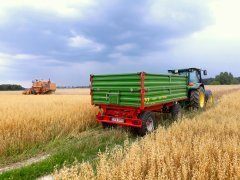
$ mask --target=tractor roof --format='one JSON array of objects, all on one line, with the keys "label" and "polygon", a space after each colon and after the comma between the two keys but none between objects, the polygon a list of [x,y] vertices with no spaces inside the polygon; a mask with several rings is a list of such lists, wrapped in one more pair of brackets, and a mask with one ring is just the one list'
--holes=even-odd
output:
[{"label": "tractor roof", "polygon": [[197,71],[201,71],[201,69],[197,68],[187,68],[185,69],[180,69],[168,70],[169,73],[178,74],[180,72],[188,72]]}]

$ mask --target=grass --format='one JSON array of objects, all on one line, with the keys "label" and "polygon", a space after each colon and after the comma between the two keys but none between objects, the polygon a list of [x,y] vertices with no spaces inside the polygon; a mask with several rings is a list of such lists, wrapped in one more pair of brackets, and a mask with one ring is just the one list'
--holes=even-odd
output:
[{"label": "grass", "polygon": [[96,159],[99,151],[104,151],[108,148],[111,148],[118,144],[118,145],[122,145],[125,140],[128,139],[128,135],[124,132],[119,130],[114,130],[102,131],[101,127],[96,129],[90,130],[80,134],[78,137],[74,137],[62,139],[57,140],[50,143],[47,148],[52,147],[52,155],[47,159],[41,162],[19,169],[13,170],[0,174],[0,179],[34,179],[52,173],[57,166],[57,170],[58,169],[63,167],[63,165],[67,166],[71,164],[76,161],[81,162],[85,161],[89,161],[93,163]]}]

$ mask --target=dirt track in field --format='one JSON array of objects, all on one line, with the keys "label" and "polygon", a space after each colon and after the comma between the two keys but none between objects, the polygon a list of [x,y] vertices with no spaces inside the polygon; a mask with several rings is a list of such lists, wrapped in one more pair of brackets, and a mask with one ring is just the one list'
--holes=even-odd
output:
[{"label": "dirt track in field", "polygon": [[4,167],[0,167],[0,174],[8,171],[21,168],[26,166],[31,165],[38,162],[42,161],[48,158],[49,157],[51,156],[48,154],[46,155],[40,155],[36,156],[24,161],[15,163]]}]

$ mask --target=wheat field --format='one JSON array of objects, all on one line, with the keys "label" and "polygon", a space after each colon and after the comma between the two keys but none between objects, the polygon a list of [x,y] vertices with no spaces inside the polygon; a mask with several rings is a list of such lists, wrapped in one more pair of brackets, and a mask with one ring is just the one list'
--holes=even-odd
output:
[{"label": "wheat field", "polygon": [[[33,95],[25,96],[15,92],[9,94],[9,92],[1,92],[0,97],[0,141],[0,156],[10,156],[21,153],[25,150],[35,146],[43,144],[55,139],[56,138],[66,137],[78,134],[96,125],[95,116],[97,113],[97,108],[91,105],[90,100],[89,89],[79,90],[81,89],[73,89],[69,90],[59,90],[58,94],[53,95],[35,96]],[[222,95],[236,90],[240,86],[215,86],[207,88],[213,89],[214,95],[219,98]]]},{"label": "wheat field", "polygon": [[208,85],[206,86],[205,87],[205,88],[211,90],[213,93],[215,99],[217,100],[223,96],[223,95],[228,94],[235,91],[240,89],[240,85]]},{"label": "wheat field", "polygon": [[0,135],[0,155],[10,155],[13,153],[21,153],[25,149],[32,146],[47,142],[55,138],[66,136],[82,132],[95,124],[95,116],[97,112],[97,108],[91,106],[90,96],[82,95],[52,95],[36,96],[32,95],[28,96],[20,95],[0,95]]},{"label": "wheat field", "polygon": [[[89,162],[77,163],[71,167],[66,167],[54,173],[55,179],[96,179],[100,180],[115,179],[125,179],[138,180],[149,179],[147,180],[157,179],[240,179],[240,113],[239,109],[240,105],[240,90],[236,92],[224,95],[216,105],[207,111],[197,115],[192,119],[186,119],[175,123],[167,129],[159,127],[155,132],[146,136],[130,145],[127,140],[124,147],[119,146],[105,152],[99,154],[96,171]],[[218,89],[214,90],[216,96],[220,96],[215,92],[223,93]],[[225,93],[231,91],[228,88]]]}]

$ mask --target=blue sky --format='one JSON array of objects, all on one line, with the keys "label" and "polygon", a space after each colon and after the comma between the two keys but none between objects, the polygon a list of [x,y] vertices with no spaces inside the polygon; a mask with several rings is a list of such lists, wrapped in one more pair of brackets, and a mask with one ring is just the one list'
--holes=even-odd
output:
[{"label": "blue sky", "polygon": [[239,68],[240,64],[240,53],[239,49],[240,43],[240,13],[238,9],[240,2],[236,0],[142,0],[135,1],[123,0],[53,0],[49,1],[31,0],[14,0],[8,1],[0,0],[0,83],[17,83],[26,86],[30,86],[32,80],[37,78],[48,79],[49,77],[59,85],[87,85],[89,81],[89,74],[120,73],[136,72],[143,71],[157,73],[166,73],[167,69],[189,67],[197,67],[208,69],[209,77],[214,76],[221,71],[230,71],[236,76],[240,76]]}]

